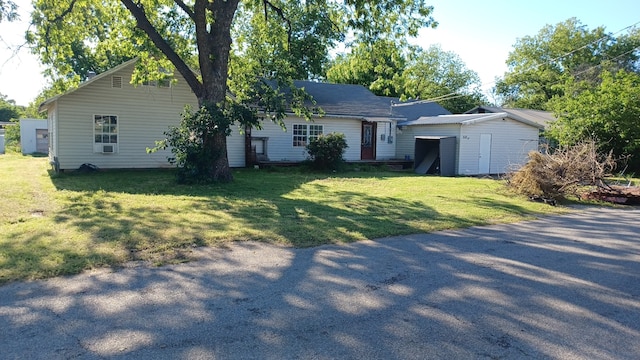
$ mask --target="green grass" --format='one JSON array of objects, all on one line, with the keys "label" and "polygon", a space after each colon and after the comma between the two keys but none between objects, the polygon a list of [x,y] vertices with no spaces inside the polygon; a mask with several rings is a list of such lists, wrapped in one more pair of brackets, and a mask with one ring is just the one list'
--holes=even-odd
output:
[{"label": "green grass", "polygon": [[77,273],[85,269],[106,266],[116,266],[130,260],[144,260],[159,264],[188,260],[191,246],[215,246],[233,241],[254,240],[290,246],[305,247],[331,243],[342,243],[388,236],[524,220],[543,214],[563,212],[568,209],[531,202],[507,192],[502,182],[489,179],[425,177],[403,172],[364,171],[327,175],[304,172],[297,169],[256,170],[248,169],[235,170],[233,183],[201,186],[176,185],[172,170],[114,171],[86,174],[50,174],[47,159],[8,154],[0,156],[0,185],[4,191],[0,208],[0,283],[16,280],[32,279]]}]

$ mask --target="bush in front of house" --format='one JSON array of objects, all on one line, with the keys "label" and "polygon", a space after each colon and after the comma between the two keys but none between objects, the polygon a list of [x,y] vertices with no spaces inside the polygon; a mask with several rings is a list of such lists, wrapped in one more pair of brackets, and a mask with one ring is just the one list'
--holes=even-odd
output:
[{"label": "bush in front of house", "polygon": [[322,135],[317,138],[310,141],[306,148],[313,168],[324,171],[329,170],[338,170],[344,163],[343,155],[348,147],[346,140],[345,135],[341,133],[331,133],[326,135]]}]

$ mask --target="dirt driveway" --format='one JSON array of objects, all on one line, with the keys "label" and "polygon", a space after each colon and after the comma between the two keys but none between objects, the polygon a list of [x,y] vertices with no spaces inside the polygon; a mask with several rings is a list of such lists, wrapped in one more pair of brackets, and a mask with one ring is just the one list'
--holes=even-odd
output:
[{"label": "dirt driveway", "polygon": [[201,261],[159,268],[136,266],[116,271],[102,270],[76,276],[35,282],[15,283],[0,287],[0,357],[4,359],[90,359],[113,358],[148,359],[523,359],[640,359],[640,209],[591,208],[575,213],[528,222],[366,241],[343,246],[327,246],[305,249],[283,248],[254,243],[239,243],[227,249],[199,249]]}]

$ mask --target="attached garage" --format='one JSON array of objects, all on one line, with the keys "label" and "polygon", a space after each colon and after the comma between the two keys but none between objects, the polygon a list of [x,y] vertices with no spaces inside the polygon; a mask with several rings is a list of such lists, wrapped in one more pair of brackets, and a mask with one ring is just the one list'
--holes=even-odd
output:
[{"label": "attached garage", "polygon": [[433,163],[425,170],[427,164],[434,156],[439,159],[441,175],[448,174],[442,164],[450,166],[451,160],[444,161],[443,156],[455,157],[453,168],[453,175],[472,175],[503,174],[524,164],[530,151],[538,149],[539,133],[543,126],[532,121],[514,118],[504,113],[470,114],[444,115],[425,117],[399,123],[398,144],[399,151],[405,154],[413,154],[416,172],[425,173],[433,172]]}]

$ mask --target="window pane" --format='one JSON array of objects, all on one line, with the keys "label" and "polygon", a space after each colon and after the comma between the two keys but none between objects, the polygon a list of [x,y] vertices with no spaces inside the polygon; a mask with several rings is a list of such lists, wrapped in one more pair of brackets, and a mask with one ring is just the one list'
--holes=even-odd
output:
[{"label": "window pane", "polygon": [[117,125],[111,125],[109,129],[110,134],[116,134],[117,132]]},{"label": "window pane", "polygon": [[323,125],[309,125],[309,139],[315,139],[319,136],[323,134]]},{"label": "window pane", "polygon": [[110,124],[114,124],[113,125],[117,124],[117,116],[110,116]]},{"label": "window pane", "polygon": [[101,143],[102,141],[102,135],[95,135],[95,143]]},{"label": "window pane", "polygon": [[102,142],[105,143],[109,143],[109,135],[102,135]]},{"label": "window pane", "polygon": [[113,143],[117,143],[117,135],[110,135],[110,142]]}]

